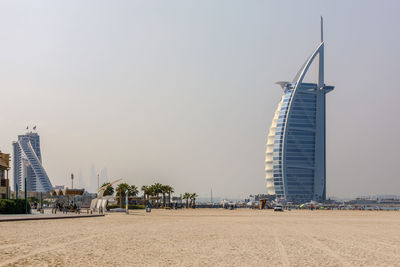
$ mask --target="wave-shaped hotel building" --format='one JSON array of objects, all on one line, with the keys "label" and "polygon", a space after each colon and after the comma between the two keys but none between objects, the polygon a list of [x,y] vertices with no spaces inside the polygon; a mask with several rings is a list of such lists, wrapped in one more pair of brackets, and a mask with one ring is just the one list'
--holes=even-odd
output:
[{"label": "wave-shaped hotel building", "polygon": [[[324,55],[323,22],[321,17],[321,42],[296,75],[292,82],[277,82],[283,88],[283,94],[276,111],[269,131],[266,154],[266,172],[267,194],[275,195],[277,199],[296,202],[321,201],[326,199],[326,109],[325,105],[326,99],[326,94],[335,88],[324,84]],[[316,83],[307,83],[302,81],[314,60],[316,65]]]},{"label": "wave-shaped hotel building", "polygon": [[29,132],[24,135],[18,135],[18,141],[14,142],[13,141],[14,180],[14,191],[20,191],[25,190],[24,185],[24,178],[27,182],[26,186],[27,191],[48,192],[53,188],[48,176],[42,164],[42,160],[40,146],[40,139],[38,133]]}]

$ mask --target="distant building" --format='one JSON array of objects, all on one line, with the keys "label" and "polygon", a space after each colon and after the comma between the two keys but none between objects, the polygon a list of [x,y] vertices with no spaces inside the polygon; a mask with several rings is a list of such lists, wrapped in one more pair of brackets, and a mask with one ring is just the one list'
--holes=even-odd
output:
[{"label": "distant building", "polygon": [[[326,148],[325,117],[326,109],[325,105],[326,95],[335,88],[324,84],[324,44],[321,17],[321,42],[296,75],[292,82],[277,82],[283,88],[283,93],[271,125],[268,137],[266,153],[266,175],[267,193],[273,195],[278,199],[297,202],[322,201],[326,199]],[[302,81],[315,58],[317,75],[315,83],[306,83]]]},{"label": "distant building", "polygon": [[9,163],[9,154],[5,154],[0,152],[0,199],[8,199],[9,197],[9,181],[8,177]]},{"label": "distant building", "polygon": [[40,148],[40,139],[38,133],[31,132],[18,136],[18,141],[13,142],[13,151],[14,173],[14,191],[20,191],[24,190],[24,179],[27,179],[27,191],[46,192],[52,190],[52,185],[42,164],[42,160]]}]

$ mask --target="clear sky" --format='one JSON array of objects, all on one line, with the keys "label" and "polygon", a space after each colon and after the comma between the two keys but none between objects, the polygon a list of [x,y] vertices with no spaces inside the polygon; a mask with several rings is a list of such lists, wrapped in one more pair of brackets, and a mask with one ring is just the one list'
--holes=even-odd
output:
[{"label": "clear sky", "polygon": [[318,45],[320,14],[325,19],[325,82],[337,88],[327,96],[327,166],[328,196],[349,197],[374,194],[400,194],[398,159],[400,128],[399,122],[400,18],[400,1],[205,1],[49,1],[14,1],[0,1],[0,150],[12,153],[11,143],[30,126],[36,125],[41,138],[43,163],[53,184],[70,184],[70,172],[79,177],[77,183],[93,191],[97,185],[96,176],[100,172],[102,182],[119,178],[138,186],[159,182],[173,185],[177,193],[188,191],[207,197],[212,187],[214,196],[227,197],[242,197],[266,191],[264,169],[266,138],[270,124],[282,92],[276,81],[292,79],[306,59]]}]

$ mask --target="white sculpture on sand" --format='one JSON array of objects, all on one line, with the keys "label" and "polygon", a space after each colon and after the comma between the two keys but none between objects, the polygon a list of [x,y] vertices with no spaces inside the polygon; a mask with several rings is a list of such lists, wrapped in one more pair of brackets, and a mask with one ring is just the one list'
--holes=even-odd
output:
[{"label": "white sculpture on sand", "polygon": [[122,180],[123,179],[118,179],[108,184],[103,186],[98,189],[98,193],[97,198],[96,198],[91,201],[90,209],[92,212],[96,212],[103,213],[106,209],[108,202],[111,199],[113,199],[113,196],[103,196],[108,186],[111,186],[116,183]]}]

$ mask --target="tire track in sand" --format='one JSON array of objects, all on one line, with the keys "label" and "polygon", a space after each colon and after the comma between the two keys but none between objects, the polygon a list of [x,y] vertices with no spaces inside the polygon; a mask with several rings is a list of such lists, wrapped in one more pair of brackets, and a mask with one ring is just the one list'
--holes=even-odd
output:
[{"label": "tire track in sand", "polygon": [[339,254],[320,241],[310,235],[304,234],[305,239],[307,239],[311,241],[306,243],[304,241],[300,241],[316,250],[321,250],[325,253],[332,258],[333,258],[342,266],[353,266],[353,265],[343,259],[343,257]]},{"label": "tire track in sand", "polygon": [[259,229],[260,232],[262,232],[268,229],[268,231],[272,236],[273,238],[279,253],[282,265],[282,266],[286,267],[290,267],[290,263],[288,255],[286,251],[285,247],[281,241],[276,231],[276,230],[269,228],[265,228],[258,225],[255,225],[255,227]]},{"label": "tire track in sand", "polygon": [[[283,267],[290,267],[290,263],[288,255],[286,251],[285,247],[281,241],[277,232],[276,233],[276,229],[268,228],[267,228],[273,237],[275,244],[278,249],[281,261]],[[260,229],[262,228],[260,227],[259,227]]]},{"label": "tire track in sand", "polygon": [[[51,242],[54,240],[55,241],[57,241],[61,238],[58,236],[52,236],[44,238],[41,237],[37,237],[40,239],[36,239],[33,241],[26,241],[26,240],[15,243],[10,244],[0,245],[0,251],[4,250],[5,249],[20,247],[26,246],[33,245],[37,243],[39,244]],[[66,238],[75,237],[75,235],[71,234],[66,234],[68,235],[63,235],[62,238]],[[31,238],[36,238],[35,236]]]},{"label": "tire track in sand", "polygon": [[20,260],[26,258],[42,253],[54,250],[59,249],[72,244],[77,243],[91,239],[92,239],[98,236],[99,235],[92,235],[87,237],[79,239],[76,239],[72,241],[54,245],[50,246],[43,247],[32,251],[32,252],[21,255],[2,262],[1,261],[0,266],[4,266],[16,263]]},{"label": "tire track in sand", "polygon": [[283,244],[280,240],[276,232],[273,231],[274,240],[277,246],[281,257],[282,265],[282,266],[287,267],[291,266],[290,265],[289,258],[287,254],[286,250]]}]

